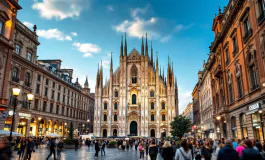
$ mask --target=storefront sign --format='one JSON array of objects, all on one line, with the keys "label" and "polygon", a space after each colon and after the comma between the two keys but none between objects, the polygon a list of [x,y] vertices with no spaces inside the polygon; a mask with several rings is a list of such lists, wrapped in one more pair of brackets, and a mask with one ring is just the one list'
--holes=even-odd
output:
[{"label": "storefront sign", "polygon": [[23,113],[19,113],[19,116],[22,117],[30,118],[31,116],[31,114]]},{"label": "storefront sign", "polygon": [[251,111],[258,109],[259,109],[260,105],[260,103],[256,103],[256,104],[249,106],[248,110]]},{"label": "storefront sign", "polygon": [[5,112],[2,113],[2,118],[6,118],[8,114]]}]

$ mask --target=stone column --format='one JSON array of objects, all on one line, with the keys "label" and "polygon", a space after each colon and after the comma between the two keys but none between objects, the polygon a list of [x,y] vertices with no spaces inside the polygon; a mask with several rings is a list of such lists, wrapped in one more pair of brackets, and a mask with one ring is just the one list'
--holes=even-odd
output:
[{"label": "stone column", "polygon": [[26,120],[26,137],[30,136],[30,125],[31,119],[30,118]]}]

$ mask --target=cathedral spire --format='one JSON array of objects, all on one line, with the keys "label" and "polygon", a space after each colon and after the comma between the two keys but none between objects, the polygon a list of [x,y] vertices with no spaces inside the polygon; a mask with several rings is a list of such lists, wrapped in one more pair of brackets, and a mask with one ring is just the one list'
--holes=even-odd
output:
[{"label": "cathedral spire", "polygon": [[159,70],[160,68],[160,76],[162,79],[161,69],[162,71],[161,64]]},{"label": "cathedral spire", "polygon": [[112,53],[111,51],[111,56],[110,69],[111,73],[113,70],[113,64],[112,57]]},{"label": "cathedral spire", "polygon": [[156,69],[158,72],[158,52],[156,52]]},{"label": "cathedral spire", "polygon": [[102,61],[101,59],[101,63],[100,76],[100,84],[102,88],[103,86],[103,72]]},{"label": "cathedral spire", "polygon": [[126,35],[126,31],[125,33],[125,38],[124,51],[124,56],[127,57],[127,44]]},{"label": "cathedral spire", "polygon": [[84,84],[84,88],[88,88],[88,80],[86,75],[86,80]]},{"label": "cathedral spire", "polygon": [[174,72],[173,61],[172,63],[172,67],[171,71],[172,70],[171,80],[171,82],[172,80],[171,85],[174,86]]},{"label": "cathedral spire", "polygon": [[122,35],[121,40],[120,53],[120,57],[123,57],[123,37]]},{"label": "cathedral spire", "polygon": [[164,66],[163,69],[163,81],[165,79],[164,74]]},{"label": "cathedral spire", "polygon": [[148,59],[148,45],[147,32],[146,34],[146,38],[145,51],[145,55]]},{"label": "cathedral spire", "polygon": [[151,42],[151,63],[153,67],[153,62],[154,64],[153,59],[153,54],[152,41]]},{"label": "cathedral spire", "polygon": [[141,52],[141,56],[144,56],[144,39],[142,35],[142,39]]}]

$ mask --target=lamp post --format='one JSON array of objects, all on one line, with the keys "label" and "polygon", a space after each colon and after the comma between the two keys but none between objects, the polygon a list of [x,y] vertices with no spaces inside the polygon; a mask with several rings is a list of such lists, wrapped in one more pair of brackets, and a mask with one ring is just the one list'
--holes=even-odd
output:
[{"label": "lamp post", "polygon": [[90,130],[90,120],[89,119],[87,120],[88,126],[88,134]]},{"label": "lamp post", "polygon": [[[12,138],[12,134],[14,126],[15,118],[15,114],[16,108],[18,104],[26,103],[28,102],[18,100],[17,97],[18,97],[21,90],[22,89],[16,88],[12,88],[12,93],[14,97],[13,107],[12,118],[11,128],[10,131],[9,142],[11,145]],[[29,109],[30,107],[31,101],[33,100],[34,96],[33,94],[27,94],[27,100],[29,101],[28,106],[29,104]]]}]

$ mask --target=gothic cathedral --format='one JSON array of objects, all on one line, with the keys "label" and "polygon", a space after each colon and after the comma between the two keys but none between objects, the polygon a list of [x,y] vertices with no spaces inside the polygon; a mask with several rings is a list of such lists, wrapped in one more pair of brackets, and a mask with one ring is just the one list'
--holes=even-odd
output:
[{"label": "gothic cathedral", "polygon": [[177,82],[174,76],[173,63],[168,62],[167,77],[164,76],[164,69],[161,75],[161,67],[159,68],[158,56],[156,53],[156,62],[154,62],[153,55],[153,49],[151,43],[151,56],[149,58],[147,38],[144,47],[144,40],[142,37],[141,54],[134,48],[132,50],[128,55],[127,50],[126,33],[124,45],[122,39],[120,49],[120,66],[113,73],[113,67],[112,56],[111,54],[110,71],[110,77],[103,86],[103,73],[102,66],[98,70],[96,79],[95,96],[94,125],[94,132],[97,137],[120,136],[124,136],[131,135],[138,136],[155,137],[159,138],[161,137],[170,136],[170,123],[177,114],[178,116],[178,93]]}]

